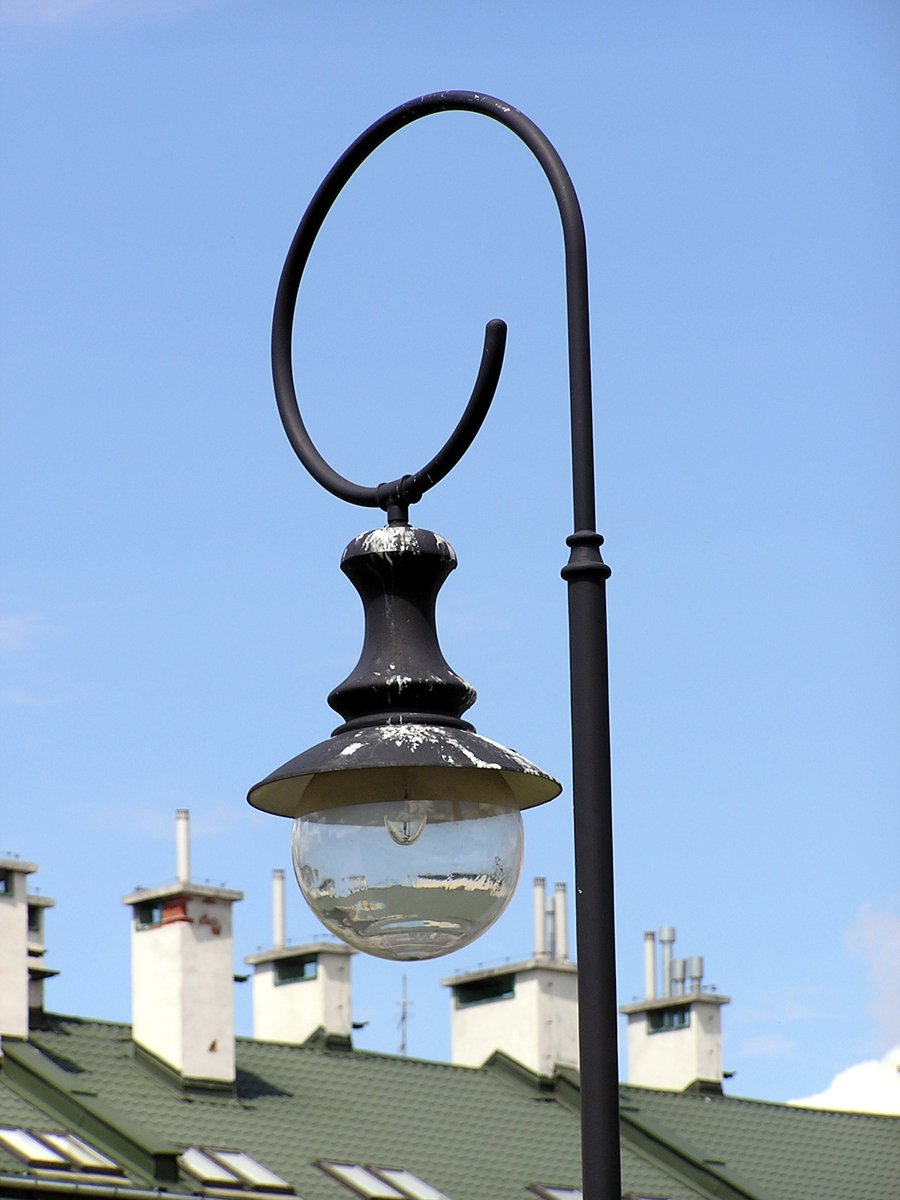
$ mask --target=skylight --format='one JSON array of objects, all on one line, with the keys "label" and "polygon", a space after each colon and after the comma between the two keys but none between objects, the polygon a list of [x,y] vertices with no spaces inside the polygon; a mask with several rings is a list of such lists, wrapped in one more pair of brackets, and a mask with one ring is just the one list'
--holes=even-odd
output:
[{"label": "skylight", "polygon": [[449,1200],[445,1195],[404,1168],[365,1166],[347,1163],[320,1161],[318,1166],[347,1185],[366,1200]]},{"label": "skylight", "polygon": [[19,1157],[32,1164],[59,1166],[68,1166],[66,1159],[36,1137],[23,1129],[9,1128],[0,1128],[0,1142]]},{"label": "skylight", "polygon": [[293,1188],[289,1183],[242,1151],[238,1150],[218,1149],[214,1150],[191,1147],[179,1156],[179,1162],[182,1168],[206,1186],[234,1189],[237,1193],[241,1190],[252,1189],[286,1193],[293,1193]]},{"label": "skylight", "polygon": [[119,1171],[115,1162],[90,1146],[77,1136],[70,1134],[45,1133],[41,1135],[43,1139],[71,1162],[82,1168],[98,1171]]},{"label": "skylight", "polygon": [[324,1170],[353,1189],[367,1200],[404,1200],[404,1194],[385,1180],[379,1178],[371,1171],[359,1165],[321,1161],[317,1164]]},{"label": "skylight", "polygon": [[440,1192],[405,1169],[385,1168],[371,1168],[380,1177],[401,1190],[402,1194],[409,1197],[413,1200],[448,1200],[444,1193]]},{"label": "skylight", "polygon": [[122,1176],[121,1170],[114,1161],[94,1148],[74,1134],[28,1130],[22,1128],[0,1127],[0,1143],[28,1164],[40,1168],[59,1170],[68,1170]]},{"label": "skylight", "polygon": [[534,1184],[529,1189],[544,1200],[582,1200],[582,1192],[580,1188],[568,1187],[558,1187]]}]

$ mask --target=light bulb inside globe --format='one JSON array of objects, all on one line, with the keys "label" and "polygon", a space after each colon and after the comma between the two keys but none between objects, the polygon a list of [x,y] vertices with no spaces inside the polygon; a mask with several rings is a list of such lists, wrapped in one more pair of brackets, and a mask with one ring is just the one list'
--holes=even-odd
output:
[{"label": "light bulb inside globe", "polygon": [[419,838],[425,826],[428,814],[424,804],[404,798],[399,804],[387,808],[384,813],[384,825],[394,842],[402,846],[411,845]]},{"label": "light bulb inside globe", "polygon": [[381,957],[405,960],[429,959],[455,951],[479,937],[502,913],[515,890],[522,863],[524,838],[520,810],[499,771],[478,771],[478,786],[473,788],[471,772],[451,769],[385,768],[344,774],[340,783],[347,790],[347,774],[355,774],[353,803],[334,804],[337,779],[325,775],[310,782],[307,796],[310,806],[316,802],[315,789],[321,793],[322,806],[295,819],[292,838],[293,863],[301,891],[315,914],[331,932],[356,949]]}]

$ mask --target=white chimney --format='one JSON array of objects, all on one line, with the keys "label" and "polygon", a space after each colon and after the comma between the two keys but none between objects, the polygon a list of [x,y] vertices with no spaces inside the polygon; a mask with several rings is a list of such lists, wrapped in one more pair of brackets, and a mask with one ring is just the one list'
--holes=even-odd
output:
[{"label": "white chimney", "polygon": [[28,946],[28,994],[29,1024],[33,1026],[35,1022],[39,1021],[44,1011],[44,980],[59,974],[57,970],[50,970],[45,967],[45,949],[44,917],[47,909],[55,906],[55,901],[40,894],[28,894],[27,900]]},{"label": "white chimney", "polygon": [[133,908],[132,945],[132,1034],[135,1042],[178,1072],[185,1080],[224,1085],[233,1083],[235,1076],[232,905],[243,898],[242,892],[191,882],[188,811],[179,809],[176,820],[177,882],[159,887],[137,890],[122,899]]},{"label": "white chimney", "polygon": [[273,949],[247,956],[244,961],[253,967],[253,1018],[254,1038],[300,1045],[320,1028],[330,1037],[350,1038],[352,1030],[350,958],[354,952],[342,943],[320,942],[295,946],[286,946],[284,871],[276,868],[273,872]]},{"label": "white chimney", "polygon": [[[451,1035],[453,1064],[479,1066],[499,1050],[539,1074],[549,1076],[557,1065],[578,1066],[577,966],[568,959],[565,884],[555,885],[552,910],[547,911],[545,879],[535,879],[534,917],[535,921],[535,954],[529,961],[466,972],[441,981],[452,992]],[[550,922],[552,930],[552,948],[547,948],[545,930]]]},{"label": "white chimney", "polygon": [[[622,1006],[620,1010],[627,1018],[628,1083],[640,1086],[682,1090],[697,1082],[720,1089],[723,1076],[722,1057],[721,1007],[730,1002],[728,997],[702,991],[703,959],[696,955],[687,960],[672,958],[671,950],[676,931],[667,925],[658,932],[663,951],[664,995],[655,997],[655,940],[652,932],[644,935],[644,968],[646,997],[643,1001]],[[685,976],[691,979],[690,991],[685,988]]]},{"label": "white chimney", "polygon": [[1,858],[0,863],[0,1036],[27,1038],[31,1019],[43,1011],[44,979],[59,973],[44,968],[44,910],[54,905],[53,899],[27,892],[28,875],[38,871],[36,864],[13,858]]}]

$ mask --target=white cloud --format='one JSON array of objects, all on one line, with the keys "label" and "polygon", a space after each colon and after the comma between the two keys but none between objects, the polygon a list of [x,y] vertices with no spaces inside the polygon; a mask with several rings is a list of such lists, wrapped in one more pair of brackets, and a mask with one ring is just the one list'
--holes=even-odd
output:
[{"label": "white cloud", "polygon": [[895,905],[888,909],[878,909],[866,902],[860,909],[846,936],[846,946],[851,955],[866,960],[869,968],[871,993],[869,1010],[877,1025],[879,1042],[894,1047],[881,1057],[860,1062],[840,1071],[822,1092],[789,1103],[812,1107],[900,1115],[900,1006],[897,1001],[900,991],[900,914]]},{"label": "white cloud", "polygon": [[900,910],[876,910],[871,904],[864,904],[847,934],[846,941],[849,952],[853,955],[867,960],[870,974],[871,995],[869,1010],[879,1029],[879,1045],[896,1045],[900,1040],[900,925]]},{"label": "white cloud", "polygon": [[896,1115],[900,1115],[900,1044],[878,1060],[864,1061],[839,1072],[824,1091],[805,1098],[789,1101],[790,1104],[808,1107]]}]

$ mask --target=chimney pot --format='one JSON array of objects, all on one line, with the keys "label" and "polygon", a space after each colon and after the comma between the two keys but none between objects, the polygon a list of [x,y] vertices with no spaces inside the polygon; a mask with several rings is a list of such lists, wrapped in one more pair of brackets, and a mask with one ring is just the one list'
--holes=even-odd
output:
[{"label": "chimney pot", "polygon": [[645,931],[644,936],[644,990],[646,999],[656,999],[656,939],[654,931]]},{"label": "chimney pot", "polygon": [[673,995],[682,995],[684,992],[684,987],[686,971],[686,964],[683,958],[673,959],[671,963],[671,976],[673,987]]},{"label": "chimney pot", "polygon": [[188,883],[190,879],[190,826],[189,809],[177,809],[176,814],[176,827],[177,881],[181,883]]},{"label": "chimney pot", "polygon": [[670,997],[672,993],[672,947],[676,939],[675,927],[665,926],[659,930],[659,938],[663,948],[662,972],[663,978],[663,997]]},{"label": "chimney pot", "polygon": [[702,980],[704,972],[704,962],[702,956],[691,956],[688,961],[688,975],[691,981],[691,991],[698,994],[702,989]]},{"label": "chimney pot", "polygon": [[534,958],[540,961],[549,958],[547,944],[546,878],[537,876],[534,880]]},{"label": "chimney pot", "polygon": [[566,883],[556,883],[554,897],[554,956],[557,961],[564,961],[568,959],[567,927]]},{"label": "chimney pot", "polygon": [[284,870],[280,868],[274,868],[272,879],[273,911],[273,948],[277,950],[284,948],[286,940],[285,925],[285,881]]}]

